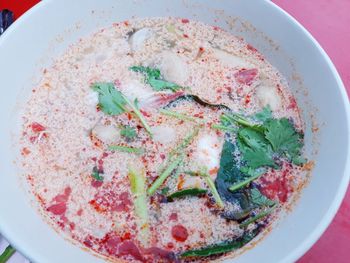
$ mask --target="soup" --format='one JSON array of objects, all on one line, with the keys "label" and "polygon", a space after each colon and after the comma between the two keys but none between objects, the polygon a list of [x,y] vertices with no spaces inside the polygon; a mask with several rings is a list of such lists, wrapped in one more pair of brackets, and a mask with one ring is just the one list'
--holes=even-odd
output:
[{"label": "soup", "polygon": [[110,261],[124,262],[177,262],[218,260],[233,256],[267,229],[295,198],[305,179],[305,171],[310,165],[303,157],[303,125],[296,102],[283,77],[253,46],[221,29],[185,19],[171,18],[156,18],[115,23],[109,28],[103,29],[71,46],[51,67],[44,70],[40,84],[34,87],[23,116],[23,135],[20,140],[25,176],[47,222],[75,242]]}]

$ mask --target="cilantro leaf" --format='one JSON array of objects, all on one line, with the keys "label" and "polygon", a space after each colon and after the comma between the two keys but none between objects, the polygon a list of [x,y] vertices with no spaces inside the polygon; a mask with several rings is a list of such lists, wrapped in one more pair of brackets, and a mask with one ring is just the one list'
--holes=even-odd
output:
[{"label": "cilantro leaf", "polygon": [[248,166],[254,169],[264,166],[277,167],[273,159],[273,152],[271,147],[269,143],[262,134],[256,131],[249,127],[241,128],[238,132],[237,144],[242,155],[242,159],[246,162]]},{"label": "cilantro leaf", "polygon": [[182,88],[182,87],[177,84],[163,80],[151,78],[147,80],[149,81],[148,82],[152,87],[155,91],[160,91],[168,89],[173,91],[175,92]]},{"label": "cilantro leaf", "polygon": [[145,76],[145,82],[149,84],[155,91],[160,91],[168,89],[173,91],[177,91],[182,88],[182,87],[175,83],[169,82],[163,79],[162,77],[159,69],[141,66],[134,66],[130,67],[130,70],[141,73]]},{"label": "cilantro leaf", "polygon": [[114,84],[112,83],[96,83],[92,85],[92,89],[98,93],[99,99],[99,103],[98,105],[101,110],[105,113],[109,115],[118,115],[126,111],[125,106],[126,106],[126,102],[121,92],[115,89]]},{"label": "cilantro leaf", "polygon": [[264,124],[266,128],[265,135],[266,139],[270,142],[272,146],[274,151],[280,154],[285,154],[288,159],[295,163],[299,163],[300,161],[301,150],[303,146],[302,139],[302,135],[296,131],[291,122],[286,118],[280,119],[273,119],[269,120]]},{"label": "cilantro leaf", "polygon": [[97,167],[95,167],[97,166],[93,167],[93,170],[91,175],[94,179],[98,181],[102,181],[104,180],[103,173],[100,173]]},{"label": "cilantro leaf", "polygon": [[250,191],[250,194],[252,202],[257,205],[261,207],[261,206],[265,206],[270,207],[275,205],[276,203],[276,201],[271,200],[264,195],[256,188],[252,188]]},{"label": "cilantro leaf", "polygon": [[268,120],[273,118],[272,116],[272,112],[270,107],[269,105],[265,107],[264,107],[262,111],[257,113],[253,116],[253,118],[259,121],[264,122]]},{"label": "cilantro leaf", "polygon": [[139,119],[144,127],[152,138],[152,133],[151,129],[140,111],[138,107],[138,102],[136,98],[133,104],[126,96],[125,96],[119,91],[115,89],[114,83],[94,83],[91,88],[98,93],[99,97],[99,106],[101,110],[105,113],[109,115],[118,115],[123,113],[127,111],[126,105],[132,112],[133,110],[134,115]]},{"label": "cilantro leaf", "polygon": [[130,126],[124,126],[120,131],[120,135],[128,140],[130,140],[134,139],[137,135],[136,129]]}]

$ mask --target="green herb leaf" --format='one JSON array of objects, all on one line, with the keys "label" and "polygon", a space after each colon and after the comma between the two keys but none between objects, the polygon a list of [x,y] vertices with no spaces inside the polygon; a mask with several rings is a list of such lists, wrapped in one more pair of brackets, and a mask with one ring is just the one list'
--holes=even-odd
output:
[{"label": "green herb leaf", "polygon": [[139,72],[144,74],[146,83],[147,83],[156,91],[160,91],[168,89],[173,91],[177,91],[182,88],[182,87],[174,83],[166,81],[167,80],[162,79],[161,74],[159,69],[141,66],[133,66],[129,69],[135,72]]},{"label": "green herb leaf", "polygon": [[249,177],[244,180],[237,183],[233,185],[228,189],[231,191],[235,191],[243,187],[244,187],[261,176],[261,175],[265,173],[265,169],[257,170],[252,169],[252,168],[243,167],[239,170],[243,173],[248,175]]},{"label": "green herb leaf", "polygon": [[122,95],[124,99],[131,109],[141,122],[146,131],[149,133],[150,137],[153,137],[153,134],[150,127],[146,121],[143,115],[138,108],[137,102],[136,98],[133,104],[128,98],[127,98],[123,95]]},{"label": "green herb leaf", "polygon": [[109,115],[118,115],[125,112],[126,110],[125,105],[126,107],[126,102],[121,92],[115,89],[115,87],[113,83],[96,83],[92,85],[92,89],[98,93],[99,99],[99,108],[105,113]]},{"label": "green herb leaf", "polygon": [[6,263],[13,255],[16,251],[10,244],[9,246],[7,246],[3,253],[0,256],[0,263]]},{"label": "green herb leaf", "polygon": [[166,186],[167,187],[162,188],[161,191],[162,196],[163,195],[167,195],[169,193],[170,189],[170,188]]},{"label": "green herb leaf", "polygon": [[149,79],[148,80],[148,84],[150,84],[152,88],[156,91],[162,91],[167,89],[171,90],[175,92],[183,88],[177,84],[163,80],[151,78]]},{"label": "green herb leaf", "polygon": [[135,213],[137,217],[137,224],[139,229],[138,238],[144,247],[147,247],[149,242],[150,236],[149,222],[148,209],[147,201],[146,186],[146,180],[145,176],[142,172],[136,171],[133,167],[129,167],[129,171],[128,175],[132,192],[134,196],[134,207]]},{"label": "green herb leaf", "polygon": [[108,145],[108,150],[113,151],[117,151],[129,153],[142,154],[146,151],[145,150],[141,148],[129,147],[130,146],[116,145],[110,145],[109,147]]},{"label": "green herb leaf", "polygon": [[288,119],[283,118],[281,119],[274,119],[268,120],[265,124],[266,129],[265,133],[266,139],[270,142],[272,146],[274,151],[280,154],[285,154],[289,160],[293,162],[298,164],[300,163],[299,159],[301,154],[301,150],[303,145],[302,140],[302,134],[297,133],[295,129]]},{"label": "green herb leaf", "polygon": [[[252,210],[256,208],[256,205],[251,202],[249,193],[249,189],[238,189],[233,192],[228,189],[233,185],[240,183],[246,179],[247,175],[238,168],[239,164],[235,156],[237,153],[236,147],[233,143],[229,141],[225,141],[222,151],[220,161],[220,167],[215,181],[216,187],[221,198],[225,201],[234,205],[232,206],[225,206],[224,212],[220,215],[226,218],[232,220],[241,220],[247,217]],[[234,209],[229,209],[232,207],[240,207],[240,210]]]},{"label": "green herb leaf", "polygon": [[109,115],[118,115],[127,111],[126,106],[128,105],[134,113],[139,119],[146,130],[152,138],[152,133],[150,128],[142,114],[139,110],[137,104],[137,100],[133,103],[119,91],[115,89],[114,84],[112,83],[96,83],[91,87],[94,91],[98,92],[99,96],[99,106],[101,110],[105,113]]},{"label": "green herb leaf", "polygon": [[251,241],[259,232],[260,231],[256,230],[248,233],[245,233],[242,237],[231,241],[224,242],[209,246],[205,247],[199,249],[191,250],[184,252],[179,256],[182,258],[192,258],[205,257],[222,254],[225,253],[238,249],[242,247]]},{"label": "green herb leaf", "polygon": [[130,140],[134,139],[137,135],[136,129],[130,126],[126,126],[122,127],[120,131],[120,135],[128,140]]},{"label": "green herb leaf", "polygon": [[194,188],[188,188],[190,189],[186,189],[175,192],[167,196],[167,199],[170,200],[177,198],[179,198],[187,196],[197,196],[202,195],[207,193],[207,191],[206,189]]},{"label": "green herb leaf", "polygon": [[274,205],[274,206],[268,209],[263,211],[256,215],[250,218],[249,218],[241,223],[240,226],[241,228],[245,228],[251,224],[263,218],[264,218],[273,212],[277,205]]},{"label": "green herb leaf", "polygon": [[258,168],[262,166],[268,166],[276,168],[277,166],[273,159],[273,152],[271,147],[269,143],[262,134],[254,130],[250,126],[245,128],[241,128],[238,133],[237,143],[240,151],[242,155],[242,159],[246,162],[248,166],[254,169]]},{"label": "green herb leaf", "polygon": [[250,188],[250,193],[252,200],[252,202],[259,206],[265,206],[270,207],[276,205],[276,201],[271,200],[264,195],[256,188],[252,188],[251,190]]},{"label": "green herb leaf", "polygon": [[269,105],[265,107],[264,107],[262,111],[257,113],[254,116],[253,114],[253,118],[259,121],[264,122],[268,120],[273,118],[272,116],[272,112],[270,107]]},{"label": "green herb leaf", "polygon": [[97,167],[95,167],[97,166],[93,167],[93,170],[91,175],[94,179],[98,181],[102,181],[104,180],[103,173],[100,173]]}]

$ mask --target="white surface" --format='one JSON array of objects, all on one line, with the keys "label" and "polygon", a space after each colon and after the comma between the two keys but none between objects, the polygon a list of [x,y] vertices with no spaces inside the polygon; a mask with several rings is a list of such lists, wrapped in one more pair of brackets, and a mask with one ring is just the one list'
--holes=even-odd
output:
[{"label": "white surface", "polygon": [[[140,17],[149,16],[176,16],[197,19],[210,24],[215,24],[246,38],[246,40],[256,47],[286,76],[292,87],[296,92],[299,83],[294,73],[298,73],[308,90],[308,97],[299,92],[295,94],[303,110],[306,123],[311,124],[310,113],[314,114],[317,122],[321,124],[318,139],[320,143],[318,154],[315,158],[316,164],[310,185],[305,189],[297,206],[261,243],[234,261],[238,263],[257,262],[294,262],[318,239],[330,222],[339,206],[345,192],[350,176],[349,162],[349,103],[342,83],[333,65],[325,53],[307,32],[295,21],[269,1],[259,0],[224,0],[220,1],[186,0],[150,0],[146,1],[108,0],[59,0],[46,0],[19,19],[0,39],[0,64],[2,96],[0,98],[0,136],[2,143],[0,150],[0,185],[3,186],[0,192],[0,230],[13,245],[36,263],[53,263],[100,262],[102,261],[72,245],[46,225],[28,202],[28,197],[18,185],[17,168],[12,162],[18,151],[11,143],[11,131],[16,131],[18,111],[14,108],[18,99],[23,101],[30,90],[35,75],[42,65],[49,65],[51,58],[62,52],[67,45],[100,27],[108,26],[113,22],[128,19],[133,15]],[[255,26],[257,31],[237,21],[232,28],[224,21],[231,20],[228,14],[244,18]],[[310,125],[306,134],[307,152],[312,152]],[[271,38],[279,46],[277,50],[265,35]],[[312,111],[313,106],[319,110]],[[291,58],[295,65],[289,62]]]}]

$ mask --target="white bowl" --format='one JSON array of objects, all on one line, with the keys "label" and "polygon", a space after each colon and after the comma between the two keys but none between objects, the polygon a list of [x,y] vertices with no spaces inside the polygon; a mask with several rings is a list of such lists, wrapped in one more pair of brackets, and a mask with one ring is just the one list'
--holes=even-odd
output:
[{"label": "white bowl", "polygon": [[[310,183],[303,191],[300,199],[295,207],[262,242],[233,261],[238,262],[291,262],[296,260],[311,247],[325,230],[335,214],[342,200],[348,184],[350,172],[349,159],[349,102],[343,85],[336,70],[327,55],[307,31],[290,16],[269,1],[237,0],[208,1],[192,0],[181,1],[167,0],[132,1],[122,0],[74,0],[45,0],[33,8],[17,21],[0,39],[0,84],[2,91],[0,102],[1,171],[0,176],[0,232],[21,252],[33,261],[39,263],[102,262],[97,258],[66,241],[46,224],[30,203],[28,194],[19,185],[18,168],[14,162],[19,150],[13,144],[13,137],[18,131],[18,103],[25,101],[32,87],[40,77],[39,69],[50,64],[51,60],[77,39],[112,23],[133,17],[176,16],[199,20],[213,25],[217,25],[245,38],[248,42],[259,49],[287,78],[303,111],[303,116],[307,124],[306,141],[307,152],[316,163]],[[312,135],[310,127],[312,122],[318,123],[320,129],[318,133]],[[311,154],[314,148],[313,137],[319,142],[316,154]]]}]

